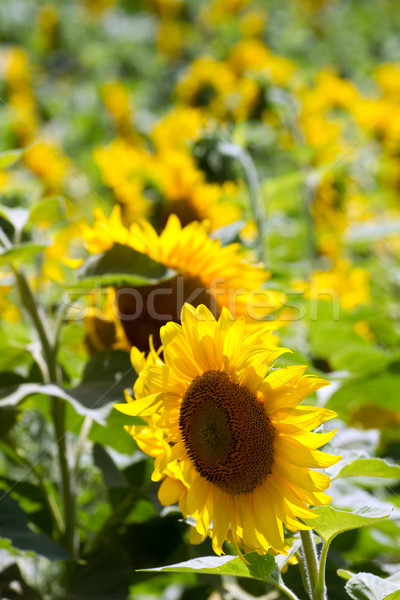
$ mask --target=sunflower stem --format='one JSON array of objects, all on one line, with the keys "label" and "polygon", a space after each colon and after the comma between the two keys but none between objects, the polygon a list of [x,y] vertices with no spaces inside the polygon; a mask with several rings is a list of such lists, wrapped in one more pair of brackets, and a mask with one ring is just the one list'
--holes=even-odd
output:
[{"label": "sunflower stem", "polygon": [[308,592],[311,600],[325,600],[326,598],[324,580],[321,588],[319,584],[319,569],[317,553],[312,531],[308,530],[301,530],[300,533],[303,549],[303,553],[305,561],[305,566],[308,577],[309,588]]},{"label": "sunflower stem", "polygon": [[[66,434],[66,401],[56,397],[50,397],[53,422],[58,453],[58,459],[61,476],[61,484],[64,513],[64,526],[63,537],[64,545],[71,556],[75,556],[75,526],[76,522],[75,511],[75,495],[73,475],[69,467]],[[50,327],[49,323],[36,298],[27,279],[23,273],[14,269],[18,290],[22,304],[28,313],[34,325],[40,340],[42,352],[48,368],[48,374],[46,383],[61,384],[60,368],[57,362],[57,344]]]},{"label": "sunflower stem", "polygon": [[283,583],[283,581],[279,581],[281,582],[275,586],[284,594],[289,598],[292,600],[299,600],[298,596]]},{"label": "sunflower stem", "polygon": [[231,142],[225,142],[221,144],[221,149],[224,154],[236,158],[241,165],[246,179],[249,192],[250,201],[253,215],[257,229],[257,238],[254,244],[258,255],[267,268],[269,260],[268,251],[268,241],[266,225],[267,221],[266,209],[261,196],[261,187],[257,171],[253,161],[249,153],[243,147]]},{"label": "sunflower stem", "polygon": [[325,542],[322,549],[320,559],[319,575],[318,579],[318,583],[317,585],[321,595],[321,599],[326,597],[325,590],[325,572],[327,556],[330,545],[330,543]]}]

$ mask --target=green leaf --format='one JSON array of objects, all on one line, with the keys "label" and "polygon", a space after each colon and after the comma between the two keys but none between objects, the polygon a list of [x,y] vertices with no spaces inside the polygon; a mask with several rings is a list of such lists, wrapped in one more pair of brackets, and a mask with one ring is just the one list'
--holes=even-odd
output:
[{"label": "green leaf", "polygon": [[400,583],[379,577],[369,573],[359,573],[351,578],[346,584],[345,589],[349,596],[355,600],[390,600],[396,600],[400,599]]},{"label": "green leaf", "polygon": [[112,409],[112,403],[122,401],[125,388],[132,386],[136,378],[136,374],[131,365],[128,352],[114,350],[100,353],[90,360],[86,367],[82,382],[74,388],[67,390],[55,384],[25,383],[15,388],[4,388],[0,394],[0,408],[17,406],[22,400],[34,394],[43,394],[60,398],[70,403],[79,415],[88,416],[101,425],[105,425],[107,417]]},{"label": "green leaf", "polygon": [[346,382],[332,395],[327,404],[327,407],[337,412],[342,416],[357,411],[360,407],[373,406],[390,411],[398,411],[399,406],[400,386],[400,377],[398,373],[386,371],[388,372],[374,373],[374,376],[355,377]]},{"label": "green leaf", "polygon": [[43,222],[44,221],[52,223],[58,223],[65,217],[64,212],[62,207],[63,199],[62,197],[49,197],[51,198],[46,198],[37,203],[31,208],[29,216],[29,222],[34,224]]},{"label": "green leaf", "polygon": [[101,470],[106,486],[114,488],[127,488],[129,485],[126,479],[105,449],[100,445],[96,443],[93,448],[93,455],[96,466]]},{"label": "green leaf", "polygon": [[218,575],[228,575],[265,581],[269,580],[271,575],[276,567],[275,559],[269,554],[260,557],[256,552],[252,552],[245,555],[245,559],[250,563],[248,564],[244,563],[239,557],[228,555],[221,557],[210,556],[206,557],[202,557],[179,563],[163,567],[158,567],[150,569],[141,569],[145,571],[170,572],[191,572]]},{"label": "green leaf", "polygon": [[10,264],[17,268],[23,264],[28,260],[43,250],[48,246],[48,243],[38,243],[29,242],[16,245],[13,248],[9,249],[0,250],[0,265],[6,264]]},{"label": "green leaf", "polygon": [[400,465],[390,464],[385,460],[378,458],[359,458],[347,464],[337,473],[336,477],[346,478],[349,477],[372,477],[400,479]]},{"label": "green leaf", "polygon": [[21,158],[25,151],[25,149],[13,149],[15,150],[10,150],[0,153],[0,170],[4,169],[18,161]]},{"label": "green leaf", "polygon": [[312,527],[317,534],[322,538],[324,542],[329,543],[339,534],[343,532],[374,524],[385,519],[389,516],[388,512],[379,508],[365,506],[353,512],[338,510],[330,506],[323,506],[311,510],[320,516],[316,519],[303,519],[306,524]]},{"label": "green leaf", "polygon": [[0,491],[0,537],[5,538],[10,540],[13,547],[21,550],[32,551],[46,557],[51,560],[64,560],[70,557],[64,549],[45,535],[32,531],[28,525],[28,520],[24,512],[19,506],[16,500],[10,497],[9,493]]},{"label": "green leaf", "polygon": [[104,287],[115,286],[113,287],[153,285],[171,279],[176,276],[176,272],[155,261],[146,255],[139,252],[127,246],[115,243],[113,247],[105,252],[96,255],[90,256],[78,270],[77,275],[80,281],[68,287],[74,289],[91,288],[100,286]]}]

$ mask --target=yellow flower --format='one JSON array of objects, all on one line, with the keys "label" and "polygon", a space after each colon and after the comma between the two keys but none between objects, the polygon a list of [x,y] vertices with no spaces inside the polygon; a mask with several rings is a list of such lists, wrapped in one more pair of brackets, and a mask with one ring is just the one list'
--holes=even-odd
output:
[{"label": "yellow flower", "polygon": [[124,137],[129,137],[132,133],[132,127],[131,122],[132,118],[131,113],[131,108],[129,94],[127,88],[120,82],[115,81],[113,82],[109,82],[103,85],[101,91],[102,99],[105,106],[111,115],[116,128],[119,134]]},{"label": "yellow flower", "polygon": [[374,71],[373,75],[375,80],[376,80],[383,91],[387,96],[391,97],[397,102],[400,92],[400,64],[394,63],[385,63],[379,65]]},{"label": "yellow flower", "polygon": [[201,8],[201,16],[203,21],[208,24],[211,25],[217,24],[223,22],[230,18],[236,18],[238,14],[249,4],[251,0],[214,0],[210,3],[206,3]]},{"label": "yellow flower", "polygon": [[52,193],[60,191],[67,171],[69,161],[55,145],[44,143],[37,143],[27,149],[24,155],[25,162],[29,169],[43,181],[47,193]]},{"label": "yellow flower", "polygon": [[338,261],[331,269],[326,271],[318,270],[313,273],[309,284],[297,281],[293,284],[296,289],[305,291],[305,296],[309,298],[334,302],[337,300],[344,309],[351,310],[367,303],[370,298],[370,292],[369,283],[370,277],[368,271],[361,267],[352,267],[349,261],[343,259]]},{"label": "yellow flower", "polygon": [[150,133],[150,138],[154,146],[156,151],[160,153],[168,151],[172,148],[179,150],[188,148],[190,143],[196,140],[200,137],[202,130],[205,126],[206,122],[204,117],[199,109],[188,107],[175,107],[159,119]]},{"label": "yellow flower", "polygon": [[94,153],[94,160],[100,170],[103,183],[112,189],[116,199],[121,205],[122,217],[128,223],[148,216],[151,211],[151,204],[143,194],[143,190],[149,179],[152,179],[153,163],[152,156],[142,148],[131,145],[121,138],[115,138],[108,146],[95,148]]},{"label": "yellow flower", "polygon": [[139,298],[129,289],[118,292],[118,305],[123,326],[130,342],[144,350],[148,348],[148,335],[153,334],[157,342],[159,327],[170,320],[178,320],[183,302],[191,296],[193,304],[206,303],[218,317],[223,307],[227,306],[237,316],[244,315],[249,323],[253,323],[271,313],[281,305],[282,299],[281,294],[273,289],[260,289],[270,276],[261,266],[248,263],[240,253],[241,244],[233,244],[222,247],[219,240],[212,240],[201,223],[195,222],[183,227],[176,215],[171,215],[163,232],[159,236],[150,223],[143,221],[126,228],[121,221],[118,210],[114,210],[108,220],[99,208],[95,213],[95,222],[93,228],[85,227],[83,233],[89,252],[93,254],[105,251],[117,243],[128,246],[177,271],[178,276],[157,286],[138,287]]},{"label": "yellow flower", "polygon": [[202,56],[195,59],[191,64],[189,68],[178,83],[176,90],[179,99],[190,106],[197,107],[207,107],[212,115],[219,119],[224,119],[229,113],[227,102],[227,98],[232,95],[237,95],[237,77],[227,63],[220,62],[209,56]]},{"label": "yellow flower", "polygon": [[266,23],[268,19],[268,14],[265,8],[258,7],[248,10],[240,19],[239,25],[242,35],[245,37],[261,36],[263,32]]},{"label": "yellow flower", "polygon": [[181,324],[169,323],[162,328],[163,360],[153,350],[148,362],[135,351],[133,357],[140,373],[134,389],[135,399],[127,397],[128,403],[115,405],[123,413],[142,417],[148,424],[130,431],[144,451],[156,459],[152,479],[162,481],[159,491],[159,499],[164,506],[178,502],[183,515],[195,517],[197,538],[211,536],[214,551],[221,555],[225,539],[232,539],[238,549],[253,550],[263,555],[270,549],[285,554],[284,525],[291,530],[308,529],[299,519],[315,516],[307,506],[329,503],[330,499],[323,491],[330,485],[329,476],[309,469],[329,467],[340,458],[317,450],[331,439],[335,431],[315,434],[310,431],[336,414],[321,407],[299,405],[306,396],[328,383],[318,377],[304,376],[305,366],[294,366],[278,369],[272,367],[276,358],[286,351],[271,344],[271,328],[262,326],[249,332],[242,317],[235,322],[225,308],[217,321],[203,304],[196,309],[186,303],[182,311]]},{"label": "yellow flower", "polygon": [[260,73],[265,76],[267,80],[281,86],[285,85],[289,80],[295,71],[295,65],[291,60],[284,57],[273,55],[261,40],[251,38],[242,40],[235,45],[230,54],[227,62],[232,69],[236,74],[241,75],[247,71],[252,71]]},{"label": "yellow flower", "polygon": [[4,74],[7,84],[8,102],[12,110],[12,120],[15,132],[20,141],[21,145],[27,145],[33,141],[38,119],[36,107],[36,103],[32,87],[27,53],[21,47],[11,47],[5,52],[4,59]]},{"label": "yellow flower", "polygon": [[162,213],[163,225],[171,213],[177,214],[182,224],[186,225],[195,220],[207,220],[208,227],[211,231],[240,219],[241,212],[238,206],[228,200],[228,196],[233,197],[238,194],[238,187],[228,181],[225,185],[211,184],[206,182],[205,174],[197,168],[192,157],[187,152],[171,150],[154,157],[156,172],[156,181],[165,202]]}]

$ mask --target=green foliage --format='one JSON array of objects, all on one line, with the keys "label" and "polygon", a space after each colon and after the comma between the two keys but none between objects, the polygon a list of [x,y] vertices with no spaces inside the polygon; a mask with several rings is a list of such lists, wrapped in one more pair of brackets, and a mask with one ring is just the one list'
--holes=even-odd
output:
[{"label": "green foliage", "polygon": [[[112,288],[154,286],[174,280],[178,272],[122,243],[101,246],[90,254],[84,229],[93,220],[93,208],[109,210],[119,204],[122,225],[147,217],[159,232],[169,213],[184,207],[182,221],[206,217],[211,238],[225,246],[236,242],[254,262],[263,257],[272,275],[266,285],[286,295],[286,303],[277,314],[279,342],[295,352],[280,359],[280,364],[304,364],[333,383],[310,400],[337,412],[338,433],[327,449],[344,457],[329,470],[331,505],[311,508],[318,518],[305,520],[318,547],[318,579],[326,579],[328,600],[397,600],[400,596],[399,576],[389,575],[400,560],[400,458],[399,163],[398,87],[400,14],[396,0],[325,0],[233,2],[90,0],[83,2],[0,1],[0,354],[0,597],[33,600],[210,600],[219,597],[305,598],[303,545],[298,532],[285,531],[289,555],[246,553],[244,562],[228,542],[225,556],[213,557],[209,538],[196,547],[189,544],[188,526],[177,507],[162,507],[157,495],[160,483],[151,480],[155,460],[142,452],[128,429],[147,425],[142,418],[125,416],[112,407],[133,391],[137,375],[131,363],[128,343],[116,316]],[[188,88],[194,97],[180,96],[179,83],[200,56],[211,56],[231,74],[208,83],[205,68]],[[225,205],[207,206],[214,195],[238,210],[230,222],[212,230],[212,219],[225,217]],[[177,109],[191,109],[169,129],[164,120]],[[259,65],[258,44],[266,50],[267,65]],[[311,593],[311,600],[322,600],[319,585]],[[116,158],[109,149],[120,143],[123,150]],[[330,278],[345,262],[350,270]],[[263,240],[257,240],[249,220],[255,223]],[[234,59],[231,51],[242,41],[244,46]],[[187,115],[200,109],[200,121]],[[158,139],[154,126],[166,127]]]},{"label": "green foliage", "polygon": [[360,573],[353,576],[346,584],[345,588],[349,596],[354,600],[398,600],[400,597],[400,582],[392,580],[390,577],[386,579],[381,578],[368,573]]},{"label": "green foliage", "polygon": [[305,523],[313,527],[313,528],[328,545],[336,536],[343,532],[371,525],[389,517],[389,514],[377,508],[365,506],[353,512],[348,512],[335,509],[329,505],[312,510],[319,515],[317,519],[304,519]]},{"label": "green foliage", "polygon": [[246,563],[239,558],[227,555],[222,557],[211,556],[198,558],[187,561],[183,563],[150,569],[146,569],[146,571],[179,572],[192,572],[216,575],[223,575],[240,577],[260,580],[265,581],[271,580],[271,576],[276,568],[276,564],[274,559],[271,555],[261,556],[254,552],[249,554],[245,555]]},{"label": "green foliage", "polygon": [[89,257],[77,272],[80,281],[72,287],[77,288],[91,289],[99,286],[103,287],[116,286],[114,287],[129,286],[134,287],[155,284],[165,281],[174,277],[176,273],[147,256],[127,246],[115,243],[111,249],[103,253]]}]

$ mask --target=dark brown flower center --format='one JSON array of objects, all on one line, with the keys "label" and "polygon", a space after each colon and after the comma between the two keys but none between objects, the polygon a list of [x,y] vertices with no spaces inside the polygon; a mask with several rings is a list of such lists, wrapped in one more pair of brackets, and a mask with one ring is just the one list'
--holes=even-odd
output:
[{"label": "dark brown flower center", "polygon": [[186,301],[196,307],[200,304],[205,304],[215,316],[219,316],[215,297],[207,288],[200,278],[184,273],[168,281],[152,286],[143,286],[136,288],[122,288],[117,290],[116,297],[119,318],[129,342],[143,351],[147,351],[149,347],[149,335],[153,335],[153,341],[156,348],[160,346],[160,328],[170,321],[180,322],[180,313],[183,305]]},{"label": "dark brown flower center", "polygon": [[184,393],[180,410],[179,425],[186,450],[198,473],[207,480],[229,494],[237,495],[251,492],[262,483],[270,472],[273,462],[273,449],[274,429],[262,405],[248,389],[235,383],[223,372],[210,370],[195,378]]}]

